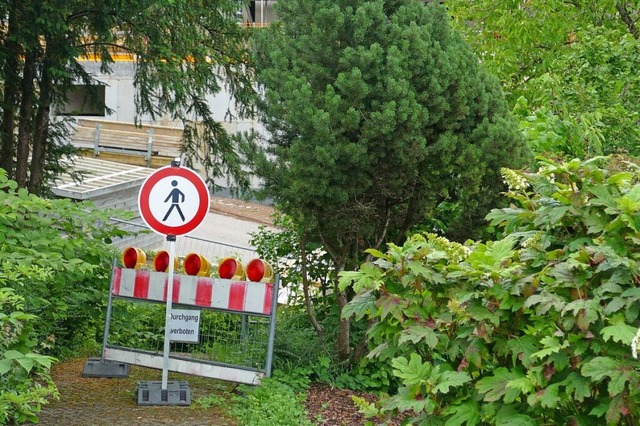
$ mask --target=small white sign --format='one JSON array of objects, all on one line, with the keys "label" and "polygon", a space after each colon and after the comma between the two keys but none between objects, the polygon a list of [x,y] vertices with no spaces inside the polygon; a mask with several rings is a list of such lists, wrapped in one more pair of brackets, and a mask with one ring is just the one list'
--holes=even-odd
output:
[{"label": "small white sign", "polygon": [[199,343],[199,329],[201,310],[176,309],[172,309],[170,314],[169,323],[168,321],[170,331],[169,340],[176,342],[195,343]]}]

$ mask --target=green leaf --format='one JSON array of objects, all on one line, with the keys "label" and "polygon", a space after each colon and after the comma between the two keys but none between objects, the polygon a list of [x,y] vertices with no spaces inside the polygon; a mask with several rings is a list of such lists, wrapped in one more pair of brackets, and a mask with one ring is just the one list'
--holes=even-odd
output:
[{"label": "green leaf", "polygon": [[0,376],[5,374],[9,371],[10,371],[12,363],[12,360],[8,359],[3,359],[1,360],[0,361]]},{"label": "green leaf", "polygon": [[26,372],[30,372],[34,365],[34,360],[26,357],[22,357],[24,358],[19,358],[15,360],[24,368]]},{"label": "green leaf", "polygon": [[393,370],[395,376],[405,380],[404,381],[406,385],[418,384],[429,378],[432,368],[432,366],[428,363],[423,364],[420,355],[412,353],[409,361],[404,357],[394,358],[391,363]]},{"label": "green leaf", "polygon": [[367,354],[367,358],[374,358],[378,356],[385,350],[389,347],[389,342],[384,342],[372,350]]},{"label": "green leaf", "polygon": [[615,315],[610,321],[612,325],[604,327],[599,331],[605,342],[611,340],[615,342],[619,342],[626,345],[630,345],[637,331],[637,328],[626,324],[625,321],[624,315]]},{"label": "green leaf", "polygon": [[516,365],[517,359],[522,359],[522,362],[525,368],[530,368],[532,360],[530,356],[538,350],[535,339],[531,335],[526,335],[520,337],[509,339],[506,344],[507,349],[511,352],[513,365]]},{"label": "green leaf", "polygon": [[626,383],[632,379],[632,377],[638,378],[638,374],[632,365],[626,364],[608,357],[597,357],[585,363],[582,367],[581,371],[584,376],[589,377],[596,381],[600,381],[608,377],[610,380],[608,387],[609,395],[614,396],[620,394],[624,389]]},{"label": "green leaf", "polygon": [[535,390],[535,386],[528,377],[523,377],[519,379],[511,380],[507,385],[508,388],[518,389],[521,394],[527,394],[532,392]]},{"label": "green leaf", "polygon": [[618,367],[618,362],[612,358],[606,357],[597,357],[583,364],[581,371],[584,376],[590,377],[594,380],[599,381],[606,377],[610,377],[611,372]]},{"label": "green leaf", "polygon": [[589,186],[589,192],[595,196],[595,197],[590,200],[591,204],[605,206],[611,208],[617,208],[617,197],[611,194],[609,188],[605,186],[598,186]]},{"label": "green leaf", "polygon": [[343,318],[348,318],[354,315],[357,321],[364,317],[368,317],[374,314],[376,310],[375,303],[376,299],[372,292],[370,291],[364,293],[358,294],[343,308],[341,316]]},{"label": "green leaf", "polygon": [[383,407],[386,409],[397,409],[401,412],[413,410],[416,413],[426,412],[427,413],[432,413],[437,406],[435,402],[428,398],[420,399],[416,399],[416,395],[406,387],[402,387],[398,389],[398,393],[387,400]]},{"label": "green leaf", "polygon": [[495,424],[501,426],[534,426],[539,424],[534,419],[524,414],[518,413],[517,408],[511,405],[504,405],[497,414],[495,418]]},{"label": "green leaf", "polygon": [[480,408],[477,402],[471,400],[460,404],[448,406],[443,412],[444,415],[450,415],[446,420],[445,426],[460,426],[464,424],[468,425],[468,426],[480,424],[481,420],[480,413]]},{"label": "green leaf", "polygon": [[467,308],[467,312],[474,320],[478,321],[486,320],[497,326],[500,324],[500,316],[496,313],[492,312],[484,306],[473,305]]},{"label": "green leaf", "polygon": [[567,348],[569,346],[569,342],[565,340],[561,344],[556,336],[547,336],[541,339],[541,343],[545,348],[532,354],[531,355],[531,359],[538,359],[542,360],[550,355],[558,352],[563,349]]},{"label": "green leaf", "polygon": [[395,295],[391,294],[385,294],[376,301],[376,306],[380,307],[380,319],[384,321],[386,317],[390,315],[398,320],[402,322],[404,319],[403,314],[403,310],[406,306],[408,302]]},{"label": "green leaf", "polygon": [[375,266],[371,264],[363,264],[361,267],[361,271],[342,271],[339,275],[339,288],[344,291],[348,287],[353,286],[353,289],[357,292],[363,292],[369,290],[378,290],[383,283],[380,279],[379,272],[377,270],[375,274],[368,274],[366,271],[370,271],[375,269]]},{"label": "green leaf", "polygon": [[440,392],[445,393],[449,392],[449,388],[461,386],[472,380],[468,373],[464,372],[448,371],[443,371],[438,377],[437,384],[434,389],[435,392]]},{"label": "green leaf", "polygon": [[484,395],[483,400],[487,402],[494,402],[504,398],[504,403],[513,403],[520,394],[520,390],[517,388],[511,388],[507,385],[512,381],[520,379],[524,377],[523,374],[518,371],[510,371],[503,367],[499,367],[494,372],[493,376],[486,377],[480,380],[476,384],[476,388],[480,393]]},{"label": "green leaf", "polygon": [[591,390],[589,385],[589,381],[581,375],[575,372],[571,372],[566,379],[559,384],[565,386],[565,391],[570,395],[577,401],[582,402],[591,395]]},{"label": "green leaf", "polygon": [[377,258],[389,259],[388,258],[388,256],[384,253],[378,250],[373,248],[368,248],[370,249],[365,250],[365,253],[371,254],[373,256]]},{"label": "green leaf", "polygon": [[558,395],[559,391],[559,384],[553,384],[548,387],[528,396],[527,401],[530,405],[539,405],[544,408],[554,409],[558,407],[558,403],[562,400]]},{"label": "green leaf", "polygon": [[602,398],[599,402],[589,413],[589,415],[597,417],[602,417],[606,414],[611,402],[609,398]]},{"label": "green leaf", "polygon": [[564,216],[570,211],[571,206],[558,206],[554,205],[549,207],[544,207],[539,210],[539,214],[534,222],[534,224],[538,227],[544,228],[548,226],[553,227],[557,226],[561,221]]},{"label": "green leaf", "polygon": [[516,239],[511,237],[510,237],[497,241],[490,241],[485,244],[487,245],[478,245],[472,253],[467,257],[466,261],[475,267],[480,269],[487,268],[492,269],[500,266],[504,260],[512,258],[515,253],[513,249]]},{"label": "green leaf", "polygon": [[52,357],[34,353],[29,353],[25,356],[30,359],[31,359],[42,366],[46,368],[50,368],[52,364],[52,363],[56,361],[56,359]]},{"label": "green leaf", "polygon": [[524,306],[525,308],[537,306],[536,311],[537,315],[544,315],[552,309],[560,313],[567,303],[558,295],[545,291],[544,291],[539,294],[535,294],[529,297],[525,302]]},{"label": "green leaf", "polygon": [[435,332],[430,328],[426,326],[422,325],[413,325],[407,329],[403,330],[400,336],[398,343],[401,344],[405,343],[409,341],[415,344],[419,343],[422,341],[431,349],[435,348],[438,342],[438,338]]},{"label": "green leaf", "polygon": [[629,404],[625,395],[618,394],[612,398],[605,416],[608,424],[620,424],[621,417],[623,412],[630,412],[629,408]]},{"label": "green leaf", "polygon": [[613,297],[606,306],[605,311],[604,310],[605,315],[610,315],[614,313],[619,311],[624,308],[626,304],[626,300],[621,297]]},{"label": "green leaf", "polygon": [[25,357],[24,356],[24,354],[16,350],[7,350],[4,355],[5,358],[9,360],[17,359]]}]

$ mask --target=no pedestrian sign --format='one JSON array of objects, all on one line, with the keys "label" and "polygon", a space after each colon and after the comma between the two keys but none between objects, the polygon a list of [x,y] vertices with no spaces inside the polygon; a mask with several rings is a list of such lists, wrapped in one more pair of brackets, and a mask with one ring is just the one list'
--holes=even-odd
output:
[{"label": "no pedestrian sign", "polygon": [[196,173],[190,169],[177,166],[168,166],[157,170],[144,181],[139,192],[138,203],[140,214],[146,224],[154,231],[163,235],[183,235],[192,231],[200,225],[207,215],[210,205],[210,197],[208,189],[203,179]]}]

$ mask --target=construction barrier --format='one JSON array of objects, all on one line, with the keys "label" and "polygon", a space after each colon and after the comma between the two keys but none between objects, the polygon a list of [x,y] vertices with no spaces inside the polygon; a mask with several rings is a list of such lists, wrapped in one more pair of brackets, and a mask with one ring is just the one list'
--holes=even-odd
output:
[{"label": "construction barrier", "polygon": [[[171,332],[168,370],[200,376],[247,384],[259,384],[260,378],[271,375],[278,288],[278,278],[272,275],[269,265],[260,260],[258,271],[244,272],[231,279],[206,276],[210,263],[205,257],[191,253],[182,260],[182,267],[173,277],[171,321],[169,326]],[[123,253],[123,263],[130,267],[113,266],[103,349],[103,360],[160,369],[163,369],[163,350],[165,319],[164,311],[167,298],[168,273],[164,272],[169,261],[160,253],[153,258],[151,270],[145,269],[146,255],[141,250],[129,247]],[[220,262],[218,272],[222,277],[229,272],[229,257]],[[253,277],[253,281],[244,279],[245,274]],[[189,274],[181,273],[189,269]]]}]

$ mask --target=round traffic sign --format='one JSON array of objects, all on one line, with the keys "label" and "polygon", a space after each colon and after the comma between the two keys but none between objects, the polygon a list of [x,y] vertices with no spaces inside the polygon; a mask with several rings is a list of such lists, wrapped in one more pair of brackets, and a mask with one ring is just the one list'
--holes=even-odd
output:
[{"label": "round traffic sign", "polygon": [[190,169],[176,166],[168,166],[157,170],[144,181],[139,191],[138,200],[139,211],[145,223],[154,231],[163,235],[183,235],[190,232],[200,225],[207,215],[210,205],[210,197],[208,189],[203,179],[196,173]]}]

